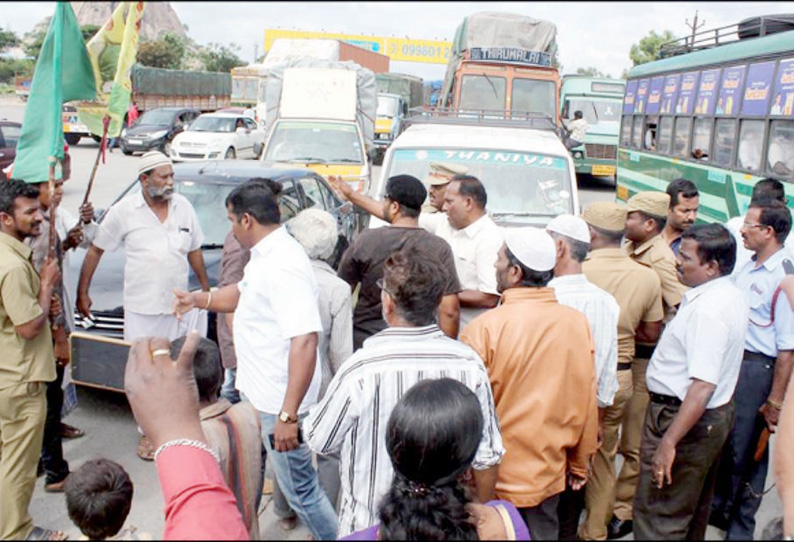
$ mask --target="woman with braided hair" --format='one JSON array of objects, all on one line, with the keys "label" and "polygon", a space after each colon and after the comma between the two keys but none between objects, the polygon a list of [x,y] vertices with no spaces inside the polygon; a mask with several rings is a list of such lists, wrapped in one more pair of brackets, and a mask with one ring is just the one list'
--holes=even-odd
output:
[{"label": "woman with braided hair", "polygon": [[389,418],[386,445],[394,470],[393,483],[379,506],[380,524],[347,536],[347,540],[529,540],[529,532],[518,511],[512,504],[504,501],[492,501],[482,504],[472,502],[472,480],[471,465],[482,436],[483,418],[477,396],[457,380],[443,379],[421,381],[410,389],[397,404]]}]

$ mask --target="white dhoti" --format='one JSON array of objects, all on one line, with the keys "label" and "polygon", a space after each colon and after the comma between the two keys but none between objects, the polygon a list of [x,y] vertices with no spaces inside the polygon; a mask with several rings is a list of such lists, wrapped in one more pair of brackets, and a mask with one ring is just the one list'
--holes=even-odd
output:
[{"label": "white dhoti", "polygon": [[171,314],[157,314],[153,315],[136,313],[128,310],[124,311],[124,340],[129,342],[142,337],[164,337],[171,341],[185,335],[192,329],[197,329],[201,337],[206,337],[208,324],[207,311],[195,308],[182,316],[180,322]]}]

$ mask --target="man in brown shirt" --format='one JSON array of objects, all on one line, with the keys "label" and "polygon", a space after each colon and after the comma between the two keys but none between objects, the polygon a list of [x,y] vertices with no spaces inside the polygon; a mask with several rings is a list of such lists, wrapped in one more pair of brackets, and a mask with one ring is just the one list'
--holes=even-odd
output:
[{"label": "man in brown shirt", "polygon": [[566,477],[574,489],[580,489],[588,479],[588,461],[597,448],[598,420],[593,345],[588,323],[584,313],[557,303],[553,289],[546,286],[553,276],[556,257],[555,243],[549,234],[537,228],[512,228],[504,230],[505,240],[495,264],[499,291],[502,295],[502,304],[474,319],[461,334],[461,341],[472,347],[482,358],[487,368],[507,453],[500,465],[495,491],[497,497],[511,502],[520,510],[534,539],[551,540],[558,538],[559,525],[557,511],[559,496],[566,488]]},{"label": "man in brown shirt", "polygon": [[[239,393],[235,386],[237,365],[232,332],[234,312],[229,313],[218,313],[217,318],[217,328],[218,342],[221,354],[221,359],[224,369],[224,382],[220,393],[223,398],[234,404],[240,401]],[[245,266],[250,259],[250,251],[241,246],[230,230],[224,241],[219,276],[218,288],[237,283],[242,280]]]},{"label": "man in brown shirt", "polygon": [[450,338],[457,338],[460,313],[458,295],[461,289],[451,248],[443,239],[420,228],[417,222],[421,206],[427,195],[427,191],[419,180],[412,176],[400,175],[388,179],[383,205],[383,214],[391,226],[366,230],[359,234],[343,255],[337,275],[347,282],[353,290],[360,283],[361,287],[353,315],[354,339],[354,350],[361,348],[364,340],[388,327],[382,316],[381,289],[376,283],[383,275],[383,264],[390,255],[406,246],[415,246],[433,253],[438,257],[447,273],[445,280],[444,296],[439,307],[439,326]]},{"label": "man in brown shirt", "polygon": [[64,533],[55,533],[34,526],[28,510],[36,478],[36,469],[42,445],[46,410],[46,383],[55,380],[56,373],[49,319],[54,288],[60,278],[60,271],[54,258],[44,265],[39,277],[31,262],[31,249],[23,243],[26,238],[41,234],[42,217],[37,188],[14,179],[0,184],[0,353],[0,437],[2,441],[2,455],[0,459],[0,539],[23,539],[33,535],[40,537],[62,537]]},{"label": "man in brown shirt", "polygon": [[[676,257],[662,233],[665,228],[666,218],[670,205],[670,196],[663,192],[648,191],[639,193],[628,199],[625,236],[628,241],[626,249],[631,259],[652,269],[660,278],[665,322],[671,320],[687,289],[679,280],[676,270]],[[634,493],[636,489],[640,470],[640,446],[645,414],[650,400],[646,385],[646,372],[656,341],[648,342],[637,340],[632,368],[633,393],[623,418],[619,451],[624,460],[616,485],[616,501],[613,516],[610,521],[608,538],[619,538],[631,532]]]},{"label": "man in brown shirt", "polygon": [[585,496],[586,517],[578,536],[583,539],[604,540],[607,535],[607,525],[612,514],[615,486],[615,467],[614,463],[618,445],[618,432],[627,402],[631,397],[633,388],[631,366],[635,351],[635,338],[655,341],[659,336],[663,315],[660,280],[652,270],[632,260],[620,246],[626,219],[626,207],[610,202],[598,202],[589,206],[582,215],[590,228],[591,242],[591,252],[583,264],[583,272],[588,280],[614,296],[620,307],[620,315],[618,323],[618,375],[619,387],[612,405],[604,410],[602,425],[602,442],[594,458]]}]

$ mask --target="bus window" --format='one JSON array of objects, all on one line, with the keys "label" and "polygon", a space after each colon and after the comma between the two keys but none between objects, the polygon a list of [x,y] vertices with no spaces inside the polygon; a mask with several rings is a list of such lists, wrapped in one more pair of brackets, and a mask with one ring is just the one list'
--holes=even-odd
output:
[{"label": "bus window", "polygon": [[692,118],[686,117],[680,117],[676,119],[674,137],[674,154],[683,157],[689,157],[688,152]]},{"label": "bus window", "polygon": [[710,161],[710,148],[712,125],[712,120],[709,118],[696,118],[694,126],[694,130],[692,142],[692,157],[698,160]]},{"label": "bus window", "polygon": [[789,177],[791,176],[794,169],[794,121],[774,121],[771,123],[767,165],[767,169],[774,174]]},{"label": "bus window", "polygon": [[[540,113],[551,118],[555,118],[554,110],[556,106],[556,87],[553,81],[536,80],[516,78],[512,82],[512,90],[511,111],[518,112],[531,112]],[[569,113],[571,116],[576,109],[571,109]]]},{"label": "bus window", "polygon": [[493,110],[504,111],[506,108],[506,81],[504,77],[499,77],[479,75],[463,75],[460,92],[459,109],[470,110]]},{"label": "bus window", "polygon": [[656,144],[657,128],[658,116],[646,117],[645,131],[643,137],[643,149],[645,150],[656,151]]},{"label": "bus window", "polygon": [[620,139],[620,147],[628,147],[631,140],[631,136],[632,118],[628,116],[622,118],[622,123]]},{"label": "bus window", "polygon": [[735,144],[736,132],[736,122],[732,119],[718,119],[715,125],[715,136],[713,146],[713,161],[718,165],[728,167],[731,163],[731,158]]},{"label": "bus window", "polygon": [[761,168],[761,161],[763,140],[764,124],[764,120],[745,120],[741,122],[739,139],[738,154],[738,160],[737,164],[740,168],[753,171],[759,171]]},{"label": "bus window", "polygon": [[640,115],[634,117],[633,124],[633,132],[631,146],[636,149],[640,149],[642,140],[643,132],[643,124],[644,118]]},{"label": "bus window", "polygon": [[673,121],[673,117],[663,117],[660,122],[659,128],[657,134],[657,152],[667,154],[671,152],[672,133]]}]

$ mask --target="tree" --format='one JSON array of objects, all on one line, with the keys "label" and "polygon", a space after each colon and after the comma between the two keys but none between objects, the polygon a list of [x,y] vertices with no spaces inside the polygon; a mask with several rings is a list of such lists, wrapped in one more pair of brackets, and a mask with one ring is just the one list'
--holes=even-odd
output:
[{"label": "tree", "polygon": [[231,72],[232,68],[248,64],[240,58],[235,52],[240,50],[240,47],[233,43],[228,47],[217,43],[211,43],[201,50],[198,55],[207,71],[216,72]]},{"label": "tree", "polygon": [[165,33],[162,38],[152,41],[141,42],[137,54],[137,60],[140,64],[151,67],[171,69],[180,69],[185,55],[185,43],[183,38],[171,33]]},{"label": "tree", "polygon": [[659,58],[659,52],[660,48],[663,43],[671,41],[675,39],[673,32],[669,30],[664,30],[661,34],[657,34],[653,29],[650,33],[641,39],[638,44],[632,44],[629,55],[632,61],[634,66],[653,61]]},{"label": "tree", "polygon": [[47,26],[42,30],[40,29],[30,36],[26,36],[26,38],[23,42],[23,48],[26,55],[37,60],[46,35]]},{"label": "tree", "polygon": [[10,30],[4,30],[0,29],[0,51],[10,47],[16,46],[18,42],[18,38],[14,32]]},{"label": "tree", "polygon": [[585,68],[579,68],[576,70],[576,74],[591,77],[602,77],[611,78],[611,76],[603,73],[595,67],[589,67]]}]

